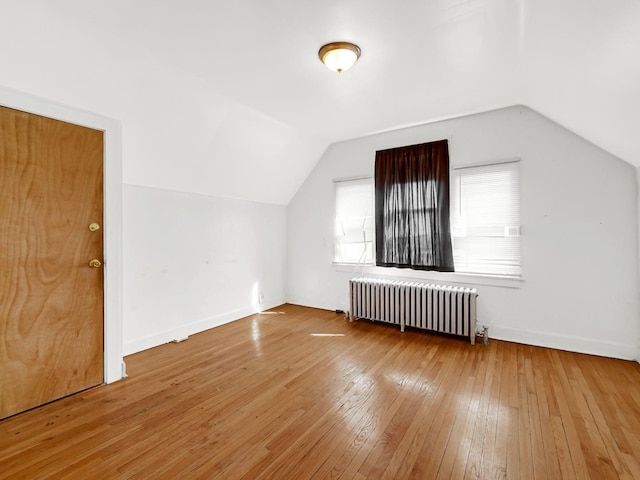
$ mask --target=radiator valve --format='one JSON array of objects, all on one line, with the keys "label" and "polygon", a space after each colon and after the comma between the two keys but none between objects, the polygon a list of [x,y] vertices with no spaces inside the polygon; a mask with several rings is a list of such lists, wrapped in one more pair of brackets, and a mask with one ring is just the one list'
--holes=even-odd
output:
[{"label": "radiator valve", "polygon": [[476,334],[476,343],[480,342],[484,345],[489,345],[488,328],[487,326],[483,326],[481,331],[477,331]]}]

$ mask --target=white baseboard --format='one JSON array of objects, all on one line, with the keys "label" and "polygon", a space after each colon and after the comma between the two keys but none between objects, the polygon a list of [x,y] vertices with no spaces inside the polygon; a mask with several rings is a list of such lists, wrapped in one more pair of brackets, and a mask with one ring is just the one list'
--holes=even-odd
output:
[{"label": "white baseboard", "polygon": [[[640,352],[638,345],[610,342],[580,337],[560,335],[552,333],[526,330],[494,325],[486,322],[478,322],[478,326],[485,325],[489,328],[489,337],[495,339],[530,345],[557,349],[600,356],[629,360],[634,360],[640,362]],[[287,302],[293,304],[331,310],[341,307],[332,305],[326,305],[303,296],[289,295]]]},{"label": "white baseboard", "polygon": [[594,355],[629,360],[637,360],[638,351],[636,345],[593,340],[586,338],[560,335],[549,333],[527,330],[515,329],[507,327],[493,325],[484,322],[480,322],[481,325],[485,325],[489,327],[489,337],[495,339],[525,344]]},{"label": "white baseboard", "polygon": [[[586,338],[560,335],[529,330],[524,330],[494,325],[484,322],[479,324],[489,326],[489,338],[531,345],[621,359],[640,361],[640,352],[637,345],[598,341]],[[251,306],[220,314],[210,318],[194,322],[124,343],[124,355],[128,355],[151,348],[228,323],[259,312],[258,308]],[[322,305],[300,297],[292,297],[287,300],[281,299],[264,304],[260,310],[266,310],[287,303],[329,310],[335,310],[336,306]]]},{"label": "white baseboard", "polygon": [[263,304],[260,309],[250,306],[217,315],[213,317],[196,321],[163,331],[154,333],[150,335],[132,340],[124,343],[123,351],[125,356],[164,344],[168,343],[176,339],[183,339],[191,335],[235,321],[240,319],[283,304],[285,300],[279,300]]},{"label": "white baseboard", "polygon": [[[328,305],[321,302],[314,301],[308,298],[301,296],[288,296],[286,303],[313,308],[315,308],[334,311],[337,308],[344,308],[340,305]],[[346,308],[348,311],[348,306]]]}]

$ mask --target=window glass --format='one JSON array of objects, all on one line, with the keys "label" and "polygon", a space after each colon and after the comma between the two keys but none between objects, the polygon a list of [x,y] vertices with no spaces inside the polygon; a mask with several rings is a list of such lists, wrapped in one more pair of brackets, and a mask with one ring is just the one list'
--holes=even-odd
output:
[{"label": "window glass", "polygon": [[373,183],[371,178],[364,179],[335,181],[335,215],[334,238],[334,263],[373,264],[373,241],[374,237],[373,214]]},{"label": "window glass", "polygon": [[375,200],[376,266],[454,272],[454,267],[450,229],[449,200],[450,196],[450,174],[448,148],[447,139],[420,144],[376,151],[375,166]]},{"label": "window glass", "polygon": [[521,241],[520,202],[520,161],[509,162],[469,167],[454,168],[451,189],[451,225],[455,268],[457,272],[521,277]]}]

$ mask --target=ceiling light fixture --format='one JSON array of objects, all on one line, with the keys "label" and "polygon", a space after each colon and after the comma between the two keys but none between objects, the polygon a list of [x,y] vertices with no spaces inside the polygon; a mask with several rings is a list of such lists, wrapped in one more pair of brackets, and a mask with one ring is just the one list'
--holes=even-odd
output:
[{"label": "ceiling light fixture", "polygon": [[340,73],[349,69],[357,61],[360,56],[361,52],[360,48],[356,45],[348,42],[332,42],[321,47],[318,53],[320,59],[329,69]]}]

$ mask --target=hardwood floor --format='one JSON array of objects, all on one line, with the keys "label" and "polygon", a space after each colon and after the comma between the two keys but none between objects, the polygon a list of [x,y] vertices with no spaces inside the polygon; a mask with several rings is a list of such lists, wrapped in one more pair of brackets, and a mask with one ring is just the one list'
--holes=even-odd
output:
[{"label": "hardwood floor", "polygon": [[92,389],[0,422],[0,478],[5,479],[351,479],[573,479],[640,479],[640,364],[497,341],[472,347],[466,339],[409,331],[363,321],[352,323],[332,312],[287,305],[191,337],[187,342],[162,346],[127,357],[129,379]]}]

